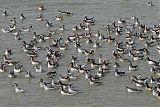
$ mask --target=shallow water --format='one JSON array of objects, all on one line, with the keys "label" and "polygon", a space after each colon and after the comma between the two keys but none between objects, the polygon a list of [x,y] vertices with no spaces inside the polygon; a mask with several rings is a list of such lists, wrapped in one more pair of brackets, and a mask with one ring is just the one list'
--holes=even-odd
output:
[{"label": "shallow water", "polygon": [[[35,78],[29,80],[24,78],[24,73],[18,75],[18,77],[14,79],[10,79],[7,77],[7,73],[0,73],[0,106],[5,107],[61,107],[65,106],[72,107],[111,107],[159,107],[160,103],[160,100],[159,100],[151,95],[153,94],[145,90],[141,93],[130,94],[125,90],[125,86],[130,84],[128,68],[128,64],[124,63],[120,63],[121,67],[120,70],[127,72],[126,76],[122,77],[115,77],[113,71],[105,75],[102,80],[103,84],[100,86],[90,86],[84,79],[84,75],[79,75],[79,79],[73,82],[77,88],[81,89],[84,93],[80,93],[73,96],[61,96],[59,90],[50,91],[46,92],[40,88],[38,83],[40,78],[44,78],[45,73],[40,74],[35,72],[34,66],[32,66],[28,57],[23,51],[20,46],[21,42],[14,39],[13,34],[3,34],[0,31],[0,57],[2,57],[6,48],[8,47],[12,49],[13,53],[12,57],[14,58],[22,64],[23,64],[26,70],[31,70]],[[159,0],[151,0],[157,6],[149,7],[145,4],[149,1],[147,0],[57,0],[44,0],[46,1],[38,0],[0,0],[0,10],[6,9],[10,15],[6,18],[0,16],[0,28],[9,26],[9,22],[13,17],[17,17],[18,28],[27,27],[31,25],[33,26],[35,31],[39,34],[46,34],[49,30],[44,24],[46,22],[40,22],[36,21],[36,16],[40,13],[38,10],[39,5],[42,4],[46,6],[46,10],[44,13],[45,18],[54,23],[54,27],[50,29],[56,28],[60,26],[65,25],[67,31],[63,32],[58,32],[55,38],[63,37],[64,38],[73,33],[70,32],[71,28],[77,24],[83,19],[84,15],[95,18],[96,22],[92,29],[93,32],[97,32],[99,29],[101,32],[105,32],[105,29],[101,26],[105,24],[110,24],[111,22],[119,20],[119,18],[129,18],[132,14],[136,14],[140,21],[150,27],[160,22],[160,15],[159,13],[160,9],[160,5]],[[58,73],[66,73],[67,65],[70,61],[71,55],[75,55],[79,58],[79,63],[84,63],[85,56],[76,52],[71,43],[68,50],[62,52],[64,53],[64,57],[60,61],[60,66],[55,69]],[[110,53],[114,50],[113,44],[110,45],[106,43],[101,42],[101,48],[95,50],[97,55],[93,57],[97,58],[98,54],[102,53],[105,59],[113,60]],[[135,63],[139,64],[139,68],[137,71],[133,71],[133,74],[141,74],[144,76],[150,75],[150,68],[146,61],[136,61]],[[55,18],[58,14],[58,10],[68,10],[74,13],[73,16],[65,17],[65,20],[61,23],[56,21]],[[12,85],[16,81],[26,92],[22,94],[15,94]],[[159,60],[160,56],[157,52],[155,47],[149,49],[151,59]],[[38,51],[38,56],[37,60],[42,61],[44,70],[48,71],[44,60],[45,53],[42,51]],[[30,33],[24,33],[22,36],[22,40],[29,41],[32,39],[32,32]],[[23,21],[18,20],[20,13],[24,13],[27,18]],[[39,45],[44,47],[49,45],[47,44],[52,42],[48,41]],[[91,48],[90,45],[81,44],[85,48]],[[137,42],[137,44],[141,44],[141,42]],[[4,62],[1,58],[0,62]],[[6,70],[12,69],[11,67]]]}]

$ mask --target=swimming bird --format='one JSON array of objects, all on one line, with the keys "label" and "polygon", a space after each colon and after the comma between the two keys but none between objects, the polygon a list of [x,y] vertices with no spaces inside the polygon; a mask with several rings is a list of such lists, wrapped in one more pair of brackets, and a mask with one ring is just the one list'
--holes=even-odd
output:
[{"label": "swimming bird", "polygon": [[117,76],[124,76],[125,74],[125,72],[121,72],[123,71],[119,72],[118,69],[115,69],[114,73],[116,77]]},{"label": "swimming bird", "polygon": [[74,85],[69,83],[64,83],[59,80],[58,79],[58,83],[61,85],[59,86],[64,88],[62,89],[67,89],[68,85]]},{"label": "swimming bird", "polygon": [[115,61],[113,65],[114,68],[120,67],[119,63],[118,63]]},{"label": "swimming bird", "polygon": [[67,15],[70,16],[68,15],[73,15],[73,13],[68,11],[63,11],[59,10],[57,11],[61,14]]},{"label": "swimming bird", "polygon": [[45,83],[43,79],[42,78],[39,80],[39,84],[42,89],[44,87],[44,83]]},{"label": "swimming bird", "polygon": [[24,76],[27,78],[32,78],[34,76],[32,75],[30,70],[26,71],[26,72]]},{"label": "swimming bird", "polygon": [[76,93],[71,93],[65,90],[64,89],[62,85],[61,88],[60,93],[63,95],[74,95]]},{"label": "swimming bird", "polygon": [[47,73],[46,76],[50,78],[51,77],[52,77],[56,76],[57,72],[55,71],[51,71]]},{"label": "swimming bird", "polygon": [[52,33],[47,34],[49,35],[44,35],[42,34],[44,39],[47,40],[51,39],[52,37]]},{"label": "swimming bird", "polygon": [[93,79],[90,74],[88,79],[89,81],[90,86],[91,85],[96,85],[97,86],[102,84],[102,82],[94,80]]},{"label": "swimming bird", "polygon": [[29,28],[22,28],[22,31],[27,32],[31,31],[32,29],[33,31],[33,27],[31,26],[27,27]]},{"label": "swimming bird", "polygon": [[153,1],[151,1],[147,3],[147,6],[151,7],[152,6],[156,6],[151,2]]},{"label": "swimming bird", "polygon": [[48,27],[52,27],[54,25],[52,23],[47,20],[47,22],[46,26]]},{"label": "swimming bird", "polygon": [[43,14],[39,14],[41,15],[37,16],[36,20],[39,21],[43,21],[44,19],[44,18]]},{"label": "swimming bird", "polygon": [[12,53],[11,49],[7,48],[5,51],[5,55],[11,55]]},{"label": "swimming bird", "polygon": [[65,43],[64,45],[60,44],[59,47],[60,50],[67,50],[68,48],[68,44]]},{"label": "swimming bird", "polygon": [[136,86],[141,87],[145,86],[147,82],[146,81],[144,82],[136,81],[138,80],[134,79],[131,81],[136,83],[135,84]]},{"label": "swimming bird", "polygon": [[92,49],[92,50],[83,49],[85,50],[83,51],[85,55],[89,56],[90,55],[94,55],[95,54],[95,50]]},{"label": "swimming bird", "polygon": [[100,47],[100,43],[96,40],[94,44],[93,45],[94,48],[96,48]]},{"label": "swimming bird", "polygon": [[48,78],[51,78],[51,85],[56,88],[59,88],[60,86],[59,80],[57,81],[55,81],[53,76]]},{"label": "swimming bird", "polygon": [[8,16],[9,15],[7,11],[7,10],[4,9],[2,15],[3,16]]},{"label": "swimming bird", "polygon": [[62,21],[63,20],[63,16],[61,14],[58,16],[56,16],[56,20],[58,21]]},{"label": "swimming bird", "polygon": [[126,22],[127,21],[121,18],[118,20],[119,25],[120,24],[125,24]]},{"label": "swimming bird", "polygon": [[56,89],[56,88],[51,85],[46,83],[47,82],[44,82],[43,87],[45,91]]},{"label": "swimming bird", "polygon": [[132,65],[132,62],[129,62],[129,67],[128,67],[130,71],[135,70],[139,69],[138,68],[138,65]]},{"label": "swimming bird", "polygon": [[77,61],[77,57],[73,56],[71,58],[71,62],[74,63],[78,62]]},{"label": "swimming bird", "polygon": [[6,33],[12,32],[10,30],[6,28],[2,28],[2,32],[5,34]]},{"label": "swimming bird", "polygon": [[150,42],[146,41],[145,42],[145,46],[148,47],[153,47],[155,44],[155,42],[151,41]]},{"label": "swimming bird", "polygon": [[93,21],[94,19],[94,17],[88,18],[86,14],[84,17],[84,20],[87,20],[90,21],[88,20]]},{"label": "swimming bird", "polygon": [[145,89],[151,91],[152,89],[151,85],[150,87],[148,83],[145,84]]},{"label": "swimming bird", "polygon": [[26,19],[26,18],[23,13],[21,13],[19,18],[22,20],[22,19]]},{"label": "swimming bird", "polygon": [[71,93],[75,94],[78,93],[82,93],[82,91],[73,89],[70,84],[69,86],[68,84],[68,92]]},{"label": "swimming bird", "polygon": [[16,73],[18,73],[22,72],[22,67],[24,69],[23,65],[19,64],[20,65],[14,65],[14,70],[12,70]]},{"label": "swimming bird", "polygon": [[76,31],[79,30],[78,26],[77,25],[71,29],[74,30],[72,31]]},{"label": "swimming bird", "polygon": [[1,63],[0,68],[0,72],[5,72],[6,71],[5,66],[6,68],[6,65]]},{"label": "swimming bird", "polygon": [[152,60],[148,57],[146,57],[146,58],[148,62],[148,64],[153,65],[158,65],[156,61]]},{"label": "swimming bird", "polygon": [[69,80],[74,80],[78,79],[78,76],[76,76],[72,73],[68,73],[67,75],[69,78]]},{"label": "swimming bird", "polygon": [[13,62],[14,61],[13,58],[7,58],[7,56],[5,55],[3,55],[4,64],[6,62]]},{"label": "swimming bird", "polygon": [[62,27],[59,27],[59,31],[64,31],[65,29],[65,25],[62,25]]},{"label": "swimming bird", "polygon": [[29,57],[31,58],[31,63],[32,65],[36,65],[40,64],[40,62],[35,60],[33,56]]},{"label": "swimming bird", "polygon": [[10,20],[10,23],[16,25],[16,18],[14,16],[14,18]]},{"label": "swimming bird", "polygon": [[17,83],[14,83],[14,87],[15,93],[23,93],[25,91],[19,87]]},{"label": "swimming bird", "polygon": [[[30,51],[26,52],[27,55],[31,57],[32,56],[33,57],[37,57],[38,55],[38,54],[35,50],[34,52],[34,48],[37,48],[38,51],[38,48],[34,46],[33,51]],[[31,47],[31,49],[32,49],[32,48]]]},{"label": "swimming bird", "polygon": [[134,13],[131,17],[132,20],[136,19],[136,17]]},{"label": "swimming bird", "polygon": [[47,66],[49,69],[58,67],[58,65],[59,65],[57,61],[54,61],[50,62],[52,61],[47,61]]},{"label": "swimming bird", "polygon": [[138,92],[142,92],[142,90],[135,88],[133,88],[126,86],[126,90],[130,93]]},{"label": "swimming bird", "polygon": [[15,65],[16,64],[20,62],[18,61],[13,61],[15,60],[11,61],[5,61],[5,64],[11,66]]},{"label": "swimming bird", "polygon": [[41,6],[37,8],[41,11],[42,11],[46,9],[44,5],[39,5]]},{"label": "swimming bird", "polygon": [[79,71],[79,68],[76,66],[75,65],[72,61],[71,63],[70,61],[69,68],[72,72]]},{"label": "swimming bird", "polygon": [[17,77],[14,72],[14,71],[9,70],[8,76],[9,78],[13,78]]},{"label": "swimming bird", "polygon": [[42,65],[40,64],[36,64],[35,68],[36,72],[41,73],[43,72]]},{"label": "swimming bird", "polygon": [[60,73],[59,78],[59,80],[63,82],[65,82],[70,80],[69,75],[65,76],[62,76]]}]

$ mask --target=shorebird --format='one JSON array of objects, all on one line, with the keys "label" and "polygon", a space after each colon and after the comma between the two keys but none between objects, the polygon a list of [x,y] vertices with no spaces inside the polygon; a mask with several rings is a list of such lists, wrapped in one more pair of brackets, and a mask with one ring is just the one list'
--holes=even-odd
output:
[{"label": "shorebird", "polygon": [[14,83],[14,87],[15,93],[23,93],[25,91],[19,87],[17,83]]},{"label": "shorebird", "polygon": [[142,92],[142,90],[135,88],[133,88],[126,86],[126,90],[131,93],[140,92]]}]

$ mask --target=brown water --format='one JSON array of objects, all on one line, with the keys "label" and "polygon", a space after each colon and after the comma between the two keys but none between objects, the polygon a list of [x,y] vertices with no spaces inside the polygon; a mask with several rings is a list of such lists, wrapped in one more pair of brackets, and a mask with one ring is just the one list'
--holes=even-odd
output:
[{"label": "brown water", "polygon": [[[141,93],[130,94],[125,90],[125,86],[130,84],[128,68],[128,64],[124,63],[120,63],[121,67],[120,69],[128,73],[123,77],[115,77],[113,72],[109,73],[102,79],[103,85],[99,86],[90,86],[84,79],[84,75],[79,75],[79,79],[73,82],[77,88],[84,92],[71,96],[65,96],[61,95],[59,90],[50,91],[46,92],[40,88],[38,83],[40,78],[45,78],[45,73],[36,73],[33,64],[32,66],[28,57],[23,51],[20,46],[21,42],[14,39],[14,35],[13,37],[12,34],[4,34],[0,32],[0,52],[1,57],[2,57],[6,48],[8,47],[12,49],[13,53],[12,57],[19,61],[23,64],[26,70],[31,70],[35,78],[29,79],[24,78],[24,73],[18,75],[18,77],[14,79],[10,79],[7,77],[7,73],[0,73],[0,106],[5,107],[64,107],[62,106],[69,107],[108,107],[159,107],[160,101],[151,95],[153,94],[145,90]],[[146,0],[44,0],[46,1],[38,0],[0,0],[0,10],[6,9],[10,15],[6,18],[0,16],[0,28],[9,26],[9,21],[15,17],[17,18],[18,29],[32,25],[34,29],[38,34],[42,33],[46,35],[49,29],[45,26],[45,22],[40,22],[36,21],[36,16],[40,13],[38,10],[39,5],[41,4],[45,5],[46,9],[44,13],[45,18],[54,23],[54,27],[50,29],[58,28],[60,26],[65,25],[67,31],[63,32],[60,32],[55,36],[56,38],[61,37],[66,38],[68,34],[71,34],[71,28],[77,24],[83,19],[84,15],[95,18],[96,22],[92,29],[93,33],[99,30],[104,33],[105,31],[102,25],[106,24],[110,24],[111,22],[119,20],[119,18],[129,18],[132,14],[136,14],[140,21],[140,22],[145,24],[151,27],[155,24],[159,23],[160,19],[160,14],[159,13],[160,9],[160,5],[159,0],[153,0],[153,3],[157,6],[149,7],[146,5],[148,1]],[[64,53],[64,57],[60,61],[60,66],[55,69],[58,73],[63,74],[67,70],[67,65],[70,61],[71,55],[74,55],[78,57],[80,63],[84,63],[85,56],[76,52],[77,51],[73,48],[73,44],[69,44],[69,49],[66,51],[61,51]],[[96,54],[103,53],[103,58],[107,59],[112,60],[110,53],[114,50],[113,48],[113,44],[111,45],[101,42],[101,48],[96,49]],[[139,64],[139,70],[132,72],[135,74],[141,74],[144,76],[150,75],[150,68],[146,61],[138,61],[135,63]],[[66,17],[62,23],[56,21],[55,18],[58,14],[58,10],[68,10],[74,13],[74,16]],[[16,81],[26,92],[22,94],[15,94],[12,85]],[[42,61],[42,65],[45,71],[48,71],[44,60],[45,52],[43,51],[38,51],[39,56],[38,56],[37,60]],[[154,46],[153,48],[149,48],[150,56],[153,59],[159,60],[160,56],[157,53]],[[28,33],[23,33],[22,40],[31,41],[33,32]],[[27,18],[23,21],[18,20],[20,13],[24,13]],[[51,40],[38,45],[44,47],[51,43]],[[92,47],[84,44],[83,48],[90,48]],[[0,62],[4,62],[1,58]],[[94,56],[97,58],[98,54]],[[141,44],[139,41],[137,44]],[[6,69],[12,69],[12,67]]]}]

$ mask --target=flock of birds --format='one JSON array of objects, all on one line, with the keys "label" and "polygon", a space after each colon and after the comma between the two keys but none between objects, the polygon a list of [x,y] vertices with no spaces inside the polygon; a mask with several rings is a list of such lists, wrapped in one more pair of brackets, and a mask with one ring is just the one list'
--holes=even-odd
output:
[{"label": "flock of birds", "polygon": [[[151,92],[155,97],[160,98],[160,62],[154,60],[150,58],[150,47],[156,47],[157,54],[160,54],[160,24],[155,25],[152,27],[148,27],[144,24],[141,23],[135,14],[130,18],[125,19],[121,18],[121,19],[110,24],[104,25],[102,26],[107,34],[108,35],[104,34],[98,30],[96,32],[92,32],[92,28],[96,25],[96,21],[94,17],[90,18],[88,16],[84,16],[84,17],[80,23],[72,28],[73,35],[67,35],[67,38],[64,36],[57,38],[56,36],[58,31],[60,33],[65,32],[66,24],[54,30],[48,30],[48,35],[41,34],[37,34],[34,30],[34,26],[30,26],[27,28],[18,28],[20,25],[17,26],[17,20],[23,20],[27,19],[24,14],[20,14],[19,19],[14,17],[14,18],[10,20],[10,26],[7,28],[2,28],[2,31],[5,36],[8,34],[13,34],[13,37],[19,42],[21,42],[21,46],[23,51],[30,59],[32,64],[35,68],[34,72],[41,73],[45,72],[44,71],[42,64],[46,64],[48,69],[52,70],[47,72],[46,71],[47,80],[44,80],[45,77],[40,79],[39,82],[40,87],[46,91],[51,90],[60,90],[61,95],[74,95],[83,91],[79,90],[76,90],[71,82],[80,79],[80,76],[84,76],[86,82],[91,85],[100,86],[103,82],[103,78],[109,73],[114,72],[114,76],[129,76],[131,83],[135,83],[135,87],[133,87],[126,85],[126,90],[131,93],[134,92],[141,92],[144,90],[141,88],[136,87],[142,87]],[[0,73],[7,72],[8,74],[8,78],[18,78],[17,73],[25,72],[24,78],[34,78],[30,70],[25,70],[25,66],[21,64],[21,62],[11,58],[10,56],[14,54],[10,48],[6,48],[3,57],[3,63],[1,63],[0,68]],[[145,78],[138,74],[134,76],[132,73],[139,69],[139,66],[134,64],[136,61],[140,61],[147,62],[150,67],[150,75]],[[101,48],[106,48],[105,45],[113,46],[114,50],[111,54],[112,56],[111,60],[104,59],[102,54],[97,54],[96,49]],[[55,25],[45,19],[44,13],[46,9],[45,6],[42,5],[38,8],[41,13],[34,20],[41,22],[46,22],[46,27],[51,28]],[[63,57],[70,57],[70,61],[68,61],[66,72],[61,74],[53,69],[60,67],[59,62]],[[55,19],[61,23],[69,17],[75,15],[71,12],[58,10],[59,14]],[[71,48],[69,47],[73,46],[78,54],[84,55],[86,57],[82,60],[86,63],[80,64],[77,56],[73,55],[69,56],[65,54]],[[32,39],[28,42],[23,40],[22,36],[24,32],[33,34]],[[16,93],[20,93],[25,92],[17,83],[14,83],[14,89]],[[39,61],[35,58],[39,57],[38,52],[45,52],[44,57],[45,57],[45,61]],[[124,63],[128,65],[128,69],[129,75],[125,72],[118,69],[122,68],[121,63]],[[5,9],[2,14],[6,19],[10,15]],[[40,47],[39,44],[43,42],[48,43],[48,47]],[[138,48],[137,41],[141,41],[142,48]],[[8,71],[6,68],[11,66],[13,69]],[[85,45],[89,46],[91,48],[86,48]]]}]

